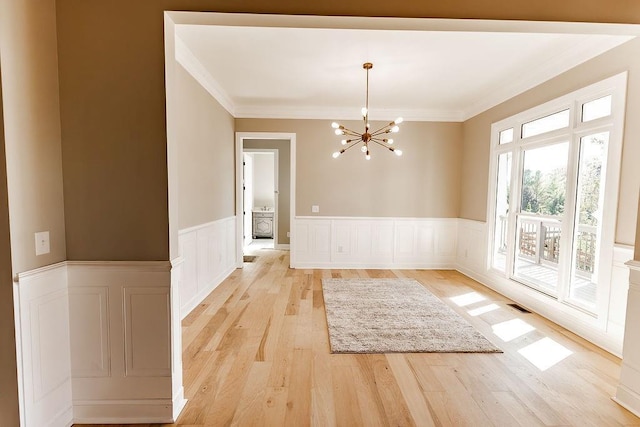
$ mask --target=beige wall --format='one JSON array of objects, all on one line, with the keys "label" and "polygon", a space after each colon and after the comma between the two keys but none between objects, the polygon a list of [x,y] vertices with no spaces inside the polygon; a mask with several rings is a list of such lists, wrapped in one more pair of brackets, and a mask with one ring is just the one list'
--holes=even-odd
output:
[{"label": "beige wall", "polygon": [[[19,425],[19,409],[17,385],[17,372],[15,338],[13,298],[11,254],[8,199],[6,175],[6,166],[3,109],[2,76],[0,72],[0,391],[0,417],[5,425]],[[0,70],[2,62],[1,58],[2,52],[0,49]]]},{"label": "beige wall", "polygon": [[[2,0],[0,4],[0,48],[2,56],[4,119],[12,251],[13,271],[17,273],[65,260],[65,232],[61,156],[60,115],[59,110],[55,2],[51,0],[41,1],[35,0],[13,1]],[[51,253],[36,257],[34,232],[49,231]]]},{"label": "beige wall", "polygon": [[[403,157],[399,158],[380,147],[372,147],[372,160],[366,161],[358,148],[354,148],[336,160],[330,155],[341,148],[340,138],[334,135],[329,120],[276,120],[236,119],[237,132],[285,132],[296,133],[296,215],[388,217],[454,217],[458,216],[461,135],[462,125],[458,123],[406,122],[401,125],[401,131],[395,135],[396,145],[404,151]],[[344,122],[347,127],[359,129],[362,122]],[[320,214],[312,214],[311,205],[320,205]],[[374,127],[385,123],[371,123]]]},{"label": "beige wall", "polygon": [[[256,140],[246,139],[243,144],[243,148],[260,149],[278,149],[278,179],[279,183],[278,206],[278,244],[290,244],[290,238],[286,236],[290,229],[290,204],[291,188],[290,184],[291,178],[290,169],[291,159],[290,140]],[[238,126],[244,126],[240,124],[244,120],[236,119],[236,130],[239,132],[249,132],[249,130],[239,130]]]},{"label": "beige wall", "polygon": [[179,64],[176,68],[176,142],[178,157],[178,217],[179,229],[188,228],[235,215],[234,118],[197,82]]},{"label": "beige wall", "polygon": [[640,157],[640,110],[640,39],[636,39],[585,63],[547,82],[481,114],[465,122],[463,128],[463,142],[461,205],[460,217],[482,221],[486,218],[490,139],[490,128],[492,123],[613,75],[628,70],[627,101],[621,176],[618,206],[616,236],[616,243],[633,245],[636,225],[636,217],[640,179],[640,169],[637,164]]},{"label": "beige wall", "polygon": [[136,2],[114,1],[89,2],[73,1],[57,1],[59,66],[66,225],[67,229],[67,257],[71,260],[168,260],[167,149],[164,76],[162,2],[148,1]]}]

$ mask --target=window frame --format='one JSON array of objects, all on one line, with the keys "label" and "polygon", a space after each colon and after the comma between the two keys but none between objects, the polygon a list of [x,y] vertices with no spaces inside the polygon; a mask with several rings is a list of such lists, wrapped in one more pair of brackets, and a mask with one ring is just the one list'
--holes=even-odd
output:
[{"label": "window frame", "polygon": [[[610,282],[617,213],[627,84],[627,72],[623,72],[521,112],[492,124],[487,213],[487,255],[485,268],[488,273],[502,277],[522,287],[535,292],[541,290],[514,279],[514,272],[517,217],[520,213],[524,151],[565,141],[569,142],[564,220],[561,225],[560,259],[557,296],[544,295],[557,302],[595,318],[601,327],[605,327],[608,314],[611,286]],[[609,132],[609,139],[604,179],[605,183],[604,193],[607,203],[603,206],[602,221],[598,262],[601,267],[598,272],[596,304],[595,310],[570,297],[571,274],[575,260],[573,244],[578,172],[580,143],[582,138],[601,132]],[[496,202],[498,179],[498,156],[511,152],[511,169],[507,234],[507,251],[504,272],[494,267],[496,220]],[[569,126],[525,138],[522,137],[522,126],[527,123],[569,108]],[[612,94],[611,115],[584,122],[582,120],[583,104]],[[514,128],[513,141],[500,145],[500,132]]]}]

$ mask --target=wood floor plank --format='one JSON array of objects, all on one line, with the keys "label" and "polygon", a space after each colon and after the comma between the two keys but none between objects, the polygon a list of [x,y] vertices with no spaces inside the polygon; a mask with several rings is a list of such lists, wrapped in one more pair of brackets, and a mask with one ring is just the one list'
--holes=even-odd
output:
[{"label": "wood floor plank", "polygon": [[[245,268],[235,271],[183,320],[183,376],[187,406],[173,427],[258,426],[464,426],[640,426],[640,419],[613,402],[609,397],[615,392],[620,373],[620,360],[570,332],[533,313],[523,314],[506,305],[509,300],[454,270],[311,270],[288,269],[288,251],[262,250],[254,263],[245,263]],[[371,278],[399,277],[415,279],[447,304],[503,350],[503,354],[331,354],[322,289],[322,278]],[[567,357],[544,368],[537,367],[535,357],[525,357],[521,350],[544,339],[551,340],[571,353]],[[517,337],[502,337],[495,328],[506,321],[531,326]],[[473,310],[489,306],[491,310],[480,313]]]}]

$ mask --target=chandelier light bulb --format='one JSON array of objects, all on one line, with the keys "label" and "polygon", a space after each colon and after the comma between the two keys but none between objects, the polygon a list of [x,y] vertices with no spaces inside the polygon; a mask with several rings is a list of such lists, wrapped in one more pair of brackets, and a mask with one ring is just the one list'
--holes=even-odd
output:
[{"label": "chandelier light bulb", "polygon": [[385,142],[390,145],[392,145],[394,142],[394,140],[392,139],[386,139]]},{"label": "chandelier light bulb", "polygon": [[391,132],[396,133],[399,131],[399,127],[396,125],[397,126],[393,126],[390,130]]},{"label": "chandelier light bulb", "polygon": [[348,140],[345,139],[341,140],[341,144],[344,145],[348,144],[347,143],[347,141]]},{"label": "chandelier light bulb", "polygon": [[396,149],[395,151],[394,149],[394,152],[398,157],[402,156],[402,152],[403,154],[402,150],[400,150]]},{"label": "chandelier light bulb", "polygon": [[337,129],[338,129],[340,125],[338,123],[334,122],[331,124],[332,128]]},{"label": "chandelier light bulb", "polygon": [[370,160],[371,158],[370,154],[368,152],[365,157],[367,159],[365,160]]},{"label": "chandelier light bulb", "polygon": [[343,130],[339,129],[336,129],[335,132],[336,135],[342,135],[344,134]]},{"label": "chandelier light bulb", "polygon": [[362,116],[366,117],[368,112],[367,108],[365,107],[364,106],[361,110]]},{"label": "chandelier light bulb", "polygon": [[402,117],[398,117],[394,122],[396,125],[401,123],[403,122],[403,118]]},{"label": "chandelier light bulb", "polygon": [[361,151],[364,153],[368,152],[367,151],[367,147],[368,146],[364,145],[361,147]]},{"label": "chandelier light bulb", "polygon": [[333,153],[332,156],[334,159],[339,157],[340,156],[340,152],[337,151]]}]

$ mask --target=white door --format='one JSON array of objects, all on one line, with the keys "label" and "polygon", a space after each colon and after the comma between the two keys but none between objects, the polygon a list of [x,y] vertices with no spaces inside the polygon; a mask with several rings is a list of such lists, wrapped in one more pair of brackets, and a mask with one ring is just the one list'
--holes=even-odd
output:
[{"label": "white door", "polygon": [[253,159],[251,155],[243,152],[243,230],[244,245],[247,246],[252,242],[252,222],[253,200]]}]

